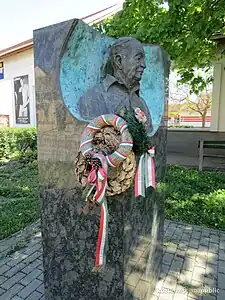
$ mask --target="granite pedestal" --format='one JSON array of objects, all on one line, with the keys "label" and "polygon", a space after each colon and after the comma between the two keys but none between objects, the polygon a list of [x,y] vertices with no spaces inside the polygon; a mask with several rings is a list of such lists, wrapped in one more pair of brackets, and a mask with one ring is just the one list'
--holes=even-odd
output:
[{"label": "granite pedestal", "polygon": [[[159,185],[155,191],[151,188],[148,189],[146,198],[134,198],[133,186],[126,192],[118,196],[108,197],[109,221],[108,248],[106,266],[102,273],[91,273],[94,264],[100,212],[98,207],[87,215],[83,214],[82,209],[84,202],[82,195],[82,189],[78,186],[76,177],[74,173],[74,164],[79,148],[80,137],[87,123],[77,120],[71,113],[65,104],[60,86],[60,61],[65,45],[65,41],[76,29],[76,20],[72,20],[34,31],[35,59],[35,73],[38,131],[38,158],[41,190],[42,212],[42,223],[44,267],[45,295],[46,300],[63,300],[134,299],[150,299],[154,289],[156,280],[160,271],[163,249],[164,196],[163,191],[163,184],[166,162],[166,139],[167,133],[164,113],[159,127],[152,138],[152,142],[156,148],[156,179]],[[159,47],[157,49],[155,59],[160,60],[165,76],[165,83],[168,73],[168,64]],[[99,35],[94,30],[92,35]]]}]

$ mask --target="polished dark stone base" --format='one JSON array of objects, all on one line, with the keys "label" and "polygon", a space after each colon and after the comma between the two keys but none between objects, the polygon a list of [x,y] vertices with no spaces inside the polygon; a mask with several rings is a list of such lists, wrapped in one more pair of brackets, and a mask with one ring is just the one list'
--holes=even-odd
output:
[{"label": "polished dark stone base", "polygon": [[[147,300],[151,298],[160,269],[162,259],[163,247],[164,196],[162,186],[165,170],[165,150],[166,130],[160,129],[153,139],[156,149],[156,177],[158,184],[156,191],[149,187],[146,198],[135,198],[133,186],[126,192],[118,196],[111,197],[107,199],[109,212],[108,243],[107,259],[105,269],[98,274],[92,272],[95,259],[95,251],[99,226],[100,211],[98,206],[86,216],[82,211],[84,201],[81,189],[74,189],[50,188],[44,185],[42,189],[42,223],[46,296],[46,300],[63,299],[67,300],[112,299],[132,299]],[[51,170],[51,173],[58,173],[57,168],[61,170],[69,167],[65,165],[56,165],[50,162],[39,169],[42,170]]]},{"label": "polished dark stone base", "polygon": [[161,228],[163,228],[162,208],[154,196],[152,191],[148,190],[148,198],[134,199],[132,190],[120,197],[114,197],[108,198],[109,216],[110,214],[107,259],[105,270],[98,274],[91,272],[94,264],[97,237],[99,221],[99,213],[98,208],[87,216],[80,211],[83,203],[79,196],[80,190],[45,190],[42,196],[44,207],[42,224],[43,232],[44,260],[46,295],[46,300],[61,299],[76,300],[81,299],[85,300],[94,299],[149,299],[154,287],[154,282],[157,277],[162,257],[162,233]]}]

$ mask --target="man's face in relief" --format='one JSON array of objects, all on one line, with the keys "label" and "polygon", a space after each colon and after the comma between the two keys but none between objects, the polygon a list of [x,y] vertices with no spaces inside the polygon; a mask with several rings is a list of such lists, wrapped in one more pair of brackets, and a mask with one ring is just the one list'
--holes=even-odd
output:
[{"label": "man's face in relief", "polygon": [[145,67],[146,69],[145,59],[145,55],[144,50],[140,42],[136,41],[138,42],[132,42],[127,45],[125,50],[124,48],[124,52],[121,56],[121,67],[123,72],[132,84],[133,83],[138,82],[141,80]]}]

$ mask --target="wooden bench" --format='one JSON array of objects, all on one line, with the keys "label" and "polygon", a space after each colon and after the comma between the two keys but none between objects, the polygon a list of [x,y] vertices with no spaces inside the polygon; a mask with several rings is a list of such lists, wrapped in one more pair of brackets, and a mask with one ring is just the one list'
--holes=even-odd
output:
[{"label": "wooden bench", "polygon": [[225,153],[224,155],[216,154],[206,154],[204,153],[204,149],[225,149],[225,141],[206,141],[202,139],[198,142],[199,154],[199,171],[202,171],[203,167],[204,156],[205,157],[212,157],[221,158],[225,158]]}]

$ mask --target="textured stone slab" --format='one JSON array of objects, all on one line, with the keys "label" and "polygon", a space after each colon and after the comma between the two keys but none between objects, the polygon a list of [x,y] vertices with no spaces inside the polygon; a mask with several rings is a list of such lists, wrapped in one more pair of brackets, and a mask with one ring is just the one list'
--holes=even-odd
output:
[{"label": "textured stone slab", "polygon": [[[70,300],[111,299],[139,299],[152,294],[160,269],[163,253],[162,242],[163,238],[164,198],[159,189],[155,193],[149,188],[145,199],[134,199],[133,187],[119,196],[111,197],[107,200],[110,217],[108,231],[109,239],[106,266],[103,272],[99,274],[91,272],[94,264],[95,252],[99,223],[99,207],[86,216],[81,212],[84,204],[83,190],[78,186],[73,164],[78,152],[80,138],[86,124],[73,117],[75,110],[75,103],[65,102],[65,92],[77,74],[81,74],[83,79],[74,82],[74,89],[78,90],[78,82],[86,81],[98,62],[94,60],[90,66],[87,74],[83,76],[85,70],[79,68],[79,59],[83,61],[88,58],[82,57],[83,53],[90,55],[92,48],[108,45],[112,40],[100,35],[96,32],[76,20],[72,20],[41,29],[36,31],[34,35],[35,46],[36,94],[38,121],[38,131],[39,165],[41,184],[43,246],[46,300],[66,299]],[[159,129],[155,128],[155,133],[151,140],[156,148],[156,178],[158,182],[163,182],[166,160],[166,129],[162,118]],[[159,46],[145,46],[148,60],[152,57],[152,70],[159,66],[163,77],[162,81],[165,85],[168,69],[167,60]],[[72,76],[65,89],[60,88],[59,68],[61,71],[62,57],[66,58],[63,70]],[[153,90],[148,95],[144,89],[142,95],[147,95],[152,103],[153,109],[157,108],[157,97],[153,100],[149,95],[158,94]],[[27,274],[32,271],[31,265],[23,269]],[[77,50],[81,44],[85,46],[77,57]],[[102,53],[102,48],[96,48],[93,58],[98,53]],[[90,79],[90,83],[94,83],[99,76],[96,75]],[[175,230],[175,224],[171,224],[168,233]],[[30,255],[34,252],[28,250],[25,254]],[[156,113],[153,119],[157,119],[160,113]],[[146,292],[142,293],[143,286],[147,287]],[[73,38],[79,36],[75,44]],[[146,237],[151,240],[143,242]],[[150,88],[155,89],[153,82]],[[97,65],[97,70],[103,66]],[[145,81],[149,86],[150,80]],[[66,63],[73,60],[72,64]],[[78,100],[73,97],[73,102]],[[104,56],[108,52],[107,47]],[[163,90],[163,101],[165,96]],[[76,57],[77,61],[72,58]]]}]

